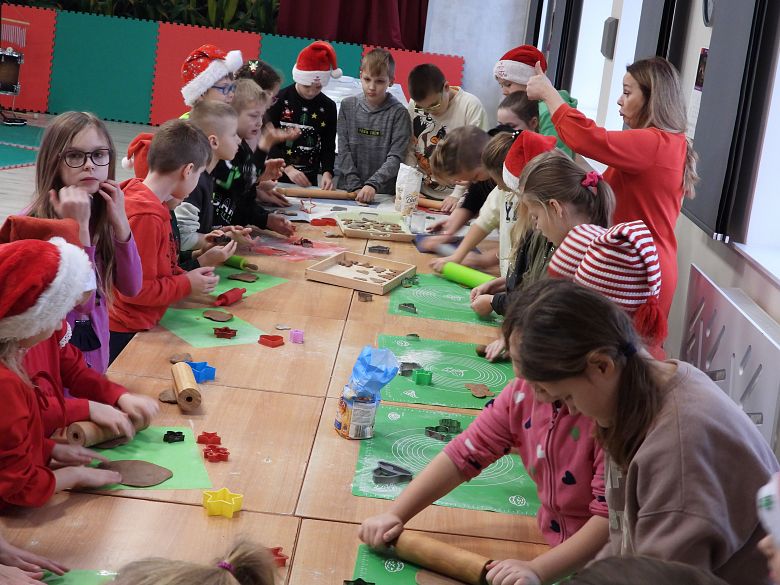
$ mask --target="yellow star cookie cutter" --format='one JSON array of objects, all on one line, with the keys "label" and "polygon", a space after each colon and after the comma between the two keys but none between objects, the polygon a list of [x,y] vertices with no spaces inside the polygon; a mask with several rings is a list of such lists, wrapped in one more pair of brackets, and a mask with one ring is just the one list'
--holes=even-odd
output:
[{"label": "yellow star cookie cutter", "polygon": [[230,492],[227,488],[223,488],[216,490],[203,492],[203,505],[206,509],[209,516],[221,515],[227,518],[232,518],[235,513],[241,510],[243,502],[243,495]]}]

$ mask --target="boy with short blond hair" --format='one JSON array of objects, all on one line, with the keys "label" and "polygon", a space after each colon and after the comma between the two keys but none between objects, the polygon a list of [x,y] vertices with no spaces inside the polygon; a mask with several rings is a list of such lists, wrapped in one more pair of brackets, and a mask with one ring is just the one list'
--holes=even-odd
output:
[{"label": "boy with short blond hair", "polygon": [[396,177],[401,163],[405,160],[411,134],[411,123],[405,107],[395,97],[388,93],[388,88],[394,84],[395,63],[391,54],[386,50],[377,48],[367,53],[361,61],[360,78],[363,93],[345,98],[341,103],[338,120],[339,151],[337,165],[338,187],[348,191],[358,191],[357,201],[371,202],[377,193],[394,193]]},{"label": "boy with short blond hair", "polygon": [[465,187],[440,184],[434,179],[429,160],[437,144],[454,128],[469,125],[475,126],[488,131],[487,115],[481,103],[477,97],[456,86],[450,86],[441,70],[433,64],[423,64],[415,67],[408,76],[408,88],[411,98],[408,108],[412,121],[412,145],[406,163],[418,167],[424,176],[421,192],[426,196],[440,200],[450,197],[446,204],[447,210],[452,210],[465,191]]},{"label": "boy with short blond hair", "polygon": [[110,359],[112,362],[137,332],[150,329],[158,323],[169,306],[193,292],[206,293],[213,291],[218,281],[212,267],[202,267],[186,272],[178,266],[178,250],[172,232],[170,210],[175,208],[194,188],[212,156],[211,144],[203,132],[186,120],[172,120],[162,125],[152,140],[148,155],[149,172],[143,180],[134,178],[122,183],[121,188],[125,195],[125,207],[131,229],[135,236],[143,272],[143,287],[136,296],[128,297],[117,291],[109,309],[110,339]]},{"label": "boy with short blond hair", "polygon": [[[257,202],[257,182],[263,180],[268,150],[276,143],[287,139],[288,132],[270,128],[262,129],[262,120],[272,97],[251,79],[239,79],[236,83],[236,90],[232,105],[237,114],[237,132],[242,141],[232,162],[220,160],[212,173],[216,180],[213,198],[215,225],[251,225],[274,231],[286,236],[292,235],[294,229],[290,221],[284,216],[271,214]],[[284,160],[269,160],[268,165],[280,170]],[[250,141],[258,145],[254,151],[250,145]]]}]

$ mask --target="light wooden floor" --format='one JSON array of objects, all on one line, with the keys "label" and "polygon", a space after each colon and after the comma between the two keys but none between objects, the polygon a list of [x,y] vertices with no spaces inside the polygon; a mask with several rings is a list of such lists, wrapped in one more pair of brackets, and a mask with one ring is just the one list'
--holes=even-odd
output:
[{"label": "light wooden floor", "polygon": [[[351,496],[350,486],[359,444],[339,438],[332,429],[337,397],[362,346],[381,333],[402,334],[413,331],[427,337],[484,343],[493,339],[497,331],[486,327],[387,315],[387,298],[375,297],[373,303],[361,303],[351,290],[304,280],[306,262],[292,263],[268,257],[257,257],[262,272],[290,279],[288,283],[251,296],[230,310],[262,330],[272,331],[278,322],[305,330],[305,344],[270,349],[256,344],[214,349],[194,349],[161,327],[137,336],[111,368],[109,377],[136,392],[154,396],[170,385],[169,354],[188,350],[196,360],[207,360],[218,369],[216,381],[202,385],[205,405],[199,413],[183,416],[176,406],[163,404],[157,424],[220,432],[231,451],[231,460],[208,467],[213,484],[245,495],[243,511],[234,519],[205,516],[199,490],[118,491],[103,495],[59,494],[48,505],[38,510],[17,510],[0,517],[0,531],[15,544],[54,558],[76,569],[117,569],[128,561],[152,555],[206,562],[221,555],[237,537],[246,537],[268,546],[283,546],[292,561],[284,573],[284,581],[295,585],[338,585],[351,578],[357,549],[357,526],[364,517],[388,509],[389,501]],[[534,519],[433,506],[412,521],[410,528],[434,532],[441,538],[494,558],[531,558],[545,549]],[[34,175],[32,167],[0,172],[0,217],[22,209],[28,202]],[[427,261],[411,244],[390,243],[391,259],[415,263],[421,272],[428,272]],[[111,123],[110,128],[120,153],[142,126]],[[374,242],[346,238],[336,242],[361,253]],[[311,239],[323,239],[322,229],[305,226],[298,230]],[[205,298],[187,299],[188,306],[203,306]],[[120,180],[129,176],[124,169],[118,169]]]}]

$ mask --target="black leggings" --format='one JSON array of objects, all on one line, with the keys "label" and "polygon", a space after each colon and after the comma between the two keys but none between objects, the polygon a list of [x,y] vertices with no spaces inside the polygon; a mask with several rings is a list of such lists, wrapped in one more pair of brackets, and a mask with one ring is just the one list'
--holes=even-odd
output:
[{"label": "black leggings", "polygon": [[109,348],[109,365],[115,360],[136,334],[135,332],[118,332],[110,331]]}]

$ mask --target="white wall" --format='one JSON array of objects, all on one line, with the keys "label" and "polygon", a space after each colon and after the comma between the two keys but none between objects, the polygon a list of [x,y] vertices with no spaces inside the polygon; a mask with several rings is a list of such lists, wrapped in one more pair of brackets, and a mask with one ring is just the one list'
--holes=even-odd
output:
[{"label": "white wall", "polygon": [[463,86],[465,90],[478,96],[487,112],[490,123],[494,126],[497,107],[503,96],[492,72],[495,64],[507,50],[524,43],[528,6],[528,0],[491,0],[484,2],[469,0],[429,0],[424,47],[425,51],[463,56],[465,60]]}]

